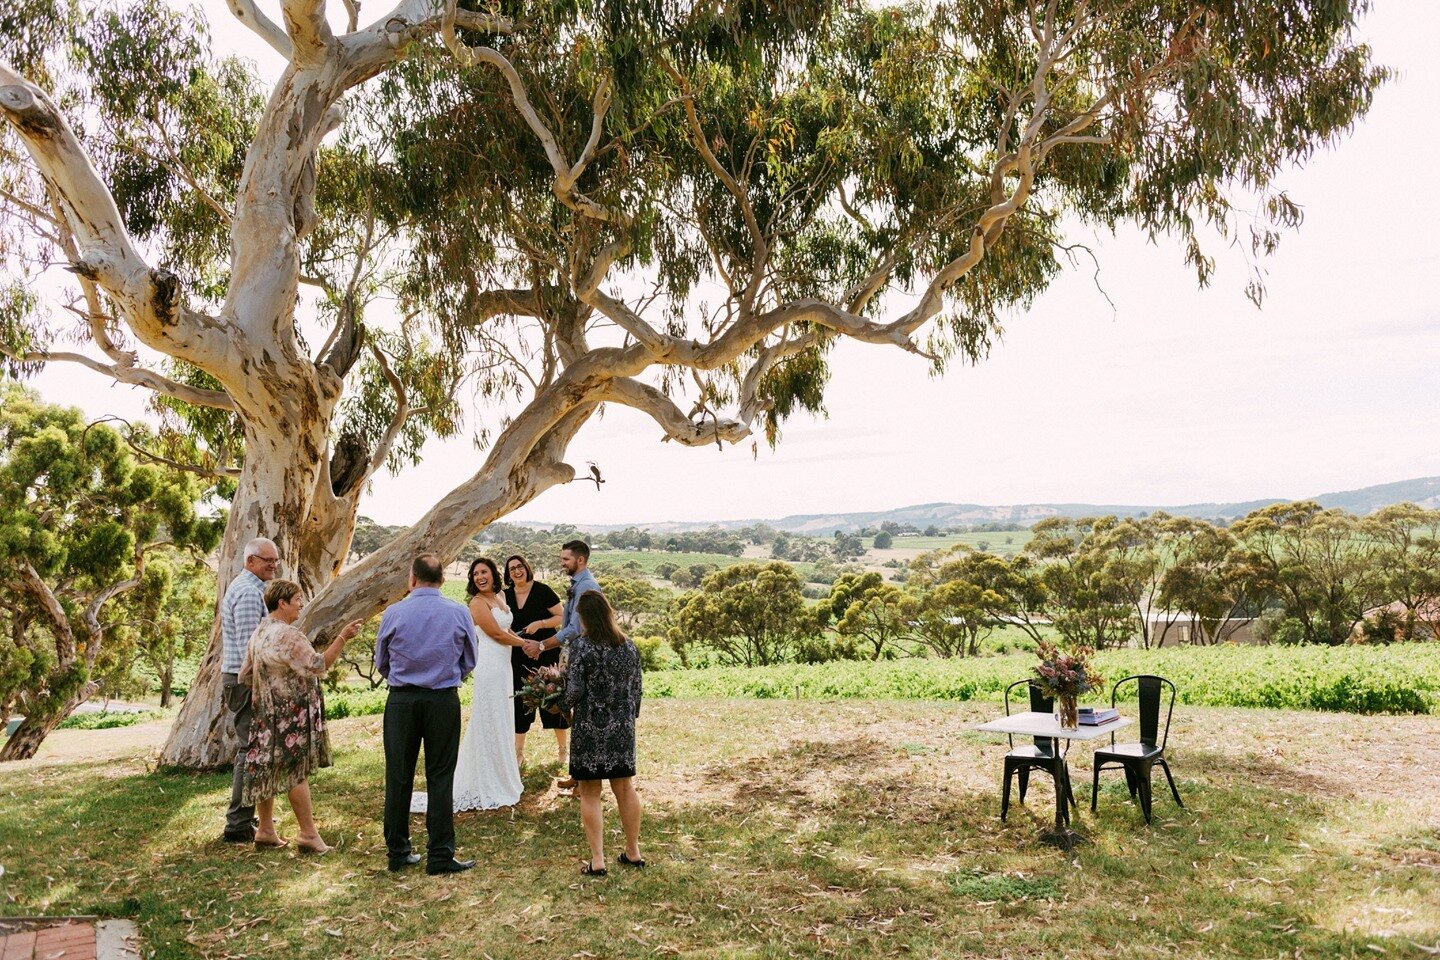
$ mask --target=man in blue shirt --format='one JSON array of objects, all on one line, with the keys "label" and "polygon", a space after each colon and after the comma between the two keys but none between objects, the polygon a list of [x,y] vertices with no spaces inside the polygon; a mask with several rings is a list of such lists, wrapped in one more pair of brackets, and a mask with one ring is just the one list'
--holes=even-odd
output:
[{"label": "man in blue shirt", "polygon": [[576,539],[563,544],[560,554],[561,567],[571,580],[564,605],[562,625],[555,635],[541,644],[542,651],[560,646],[567,646],[583,632],[576,610],[576,602],[579,596],[588,592],[601,592],[599,584],[588,568],[590,550],[586,542]]},{"label": "man in blue shirt", "polygon": [[429,875],[469,870],[476,862],[456,860],[453,818],[453,784],[461,736],[461,716],[458,688],[475,667],[478,652],[474,625],[467,607],[440,594],[444,567],[436,555],[428,553],[415,557],[409,578],[409,596],[384,611],[375,646],[375,661],[389,688],[383,723],[386,782],[383,829],[392,872],[419,862],[420,857],[412,852],[409,830],[410,803],[419,751],[424,746],[428,799],[427,819],[428,851],[426,871]]},{"label": "man in blue shirt", "polygon": [[266,583],[277,576],[280,558],[276,544],[268,538],[258,537],[247,542],[243,554],[244,569],[228,584],[220,609],[222,640],[221,672],[223,707],[229,714],[238,740],[238,748],[232,772],[232,789],[222,840],[232,843],[254,843],[256,826],[254,807],[242,804],[243,769],[252,716],[250,689],[237,680],[250,639],[267,612],[263,596]]},{"label": "man in blue shirt", "polygon": [[[541,643],[542,651],[562,646],[568,648],[569,644],[581,635],[583,629],[576,611],[576,602],[581,595],[590,592],[601,592],[599,584],[588,568],[590,549],[584,541],[576,539],[563,544],[560,554],[561,567],[571,580],[564,605],[562,625],[555,635]],[[567,790],[574,789],[577,781],[568,777],[557,782],[556,787]]]}]

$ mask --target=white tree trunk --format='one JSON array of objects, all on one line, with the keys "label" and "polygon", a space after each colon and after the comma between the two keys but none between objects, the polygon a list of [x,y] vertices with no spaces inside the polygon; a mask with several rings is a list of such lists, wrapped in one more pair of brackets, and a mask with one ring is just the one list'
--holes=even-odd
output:
[{"label": "white tree trunk", "polygon": [[[295,393],[289,393],[290,402],[271,406],[271,416],[246,419],[246,455],[220,552],[217,576],[217,604],[222,601],[231,580],[243,567],[244,543],[256,536],[268,537],[277,543],[286,577],[305,577],[294,566],[314,489],[329,416],[316,414],[307,422],[289,423],[284,411],[292,406]],[[207,649],[161,753],[161,764],[205,770],[231,762],[238,745],[222,704],[222,637],[218,618]],[[296,392],[304,391],[304,384],[296,384]]]}]

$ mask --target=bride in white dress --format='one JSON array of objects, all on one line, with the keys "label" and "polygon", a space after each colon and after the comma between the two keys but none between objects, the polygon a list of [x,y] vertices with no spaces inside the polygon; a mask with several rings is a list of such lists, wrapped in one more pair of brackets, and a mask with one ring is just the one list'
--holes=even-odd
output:
[{"label": "bride in white dress", "polygon": [[[469,610],[478,629],[478,657],[472,677],[472,698],[469,721],[460,744],[453,793],[454,812],[491,809],[515,805],[524,791],[514,748],[514,707],[512,701],[511,647],[526,645],[527,641],[510,631],[513,615],[505,602],[497,567],[487,558],[478,558],[470,566],[467,592],[470,596]],[[411,812],[424,812],[427,808],[427,793],[417,790],[412,795]]]}]

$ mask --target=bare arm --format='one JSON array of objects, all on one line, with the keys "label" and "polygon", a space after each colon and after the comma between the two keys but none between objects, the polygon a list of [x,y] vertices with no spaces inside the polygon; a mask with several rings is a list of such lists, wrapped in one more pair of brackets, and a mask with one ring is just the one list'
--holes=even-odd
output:
[{"label": "bare arm", "polygon": [[491,606],[477,595],[470,602],[469,607],[472,619],[478,628],[492,640],[505,646],[514,647],[522,647],[528,642],[511,631],[501,629],[495,619]]},{"label": "bare arm", "polygon": [[346,625],[321,654],[324,659],[327,672],[342,654],[346,644],[357,635],[364,621],[358,619]]},{"label": "bare arm", "polygon": [[558,629],[563,623],[563,615],[564,607],[563,603],[557,603],[548,609],[552,617],[542,620],[534,621],[522,629],[527,636],[543,629]]}]

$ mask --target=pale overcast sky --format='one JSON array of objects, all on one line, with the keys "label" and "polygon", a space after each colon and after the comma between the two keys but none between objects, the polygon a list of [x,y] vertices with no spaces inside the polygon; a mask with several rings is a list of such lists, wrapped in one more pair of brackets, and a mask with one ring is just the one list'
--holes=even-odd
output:
[{"label": "pale overcast sky", "polygon": [[[1440,215],[1440,180],[1432,168],[1439,144],[1431,119],[1440,103],[1440,5],[1426,0],[1393,0],[1378,5],[1361,26],[1379,61],[1400,70],[1353,136],[1283,178],[1306,221],[1266,263],[1268,298],[1258,311],[1242,296],[1247,273],[1238,252],[1216,251],[1221,266],[1209,290],[1199,291],[1174,242],[1152,245],[1130,232],[1094,240],[1111,306],[1096,289],[1087,263],[1064,275],[1030,311],[1012,317],[990,360],[931,380],[924,360],[889,349],[845,342],[833,355],[828,419],[788,422],[779,449],[687,449],[660,442],[650,419],[616,406],[584,428],[570,450],[570,463],[597,462],[608,480],[602,491],[583,481],[550,490],[515,517],[580,524],[782,517],[787,514],[885,509],[923,502],[1083,502],[1165,504],[1303,496],[1440,473],[1434,426],[1440,410],[1440,303],[1435,234]],[[377,479],[361,512],[385,523],[410,523],[481,463],[468,437],[428,445],[423,466]],[[83,371],[56,367],[35,384],[50,399],[77,404],[94,414],[140,412],[144,396]],[[278,59],[231,18],[222,0],[203,0],[220,47],[250,58],[274,77]]]}]

